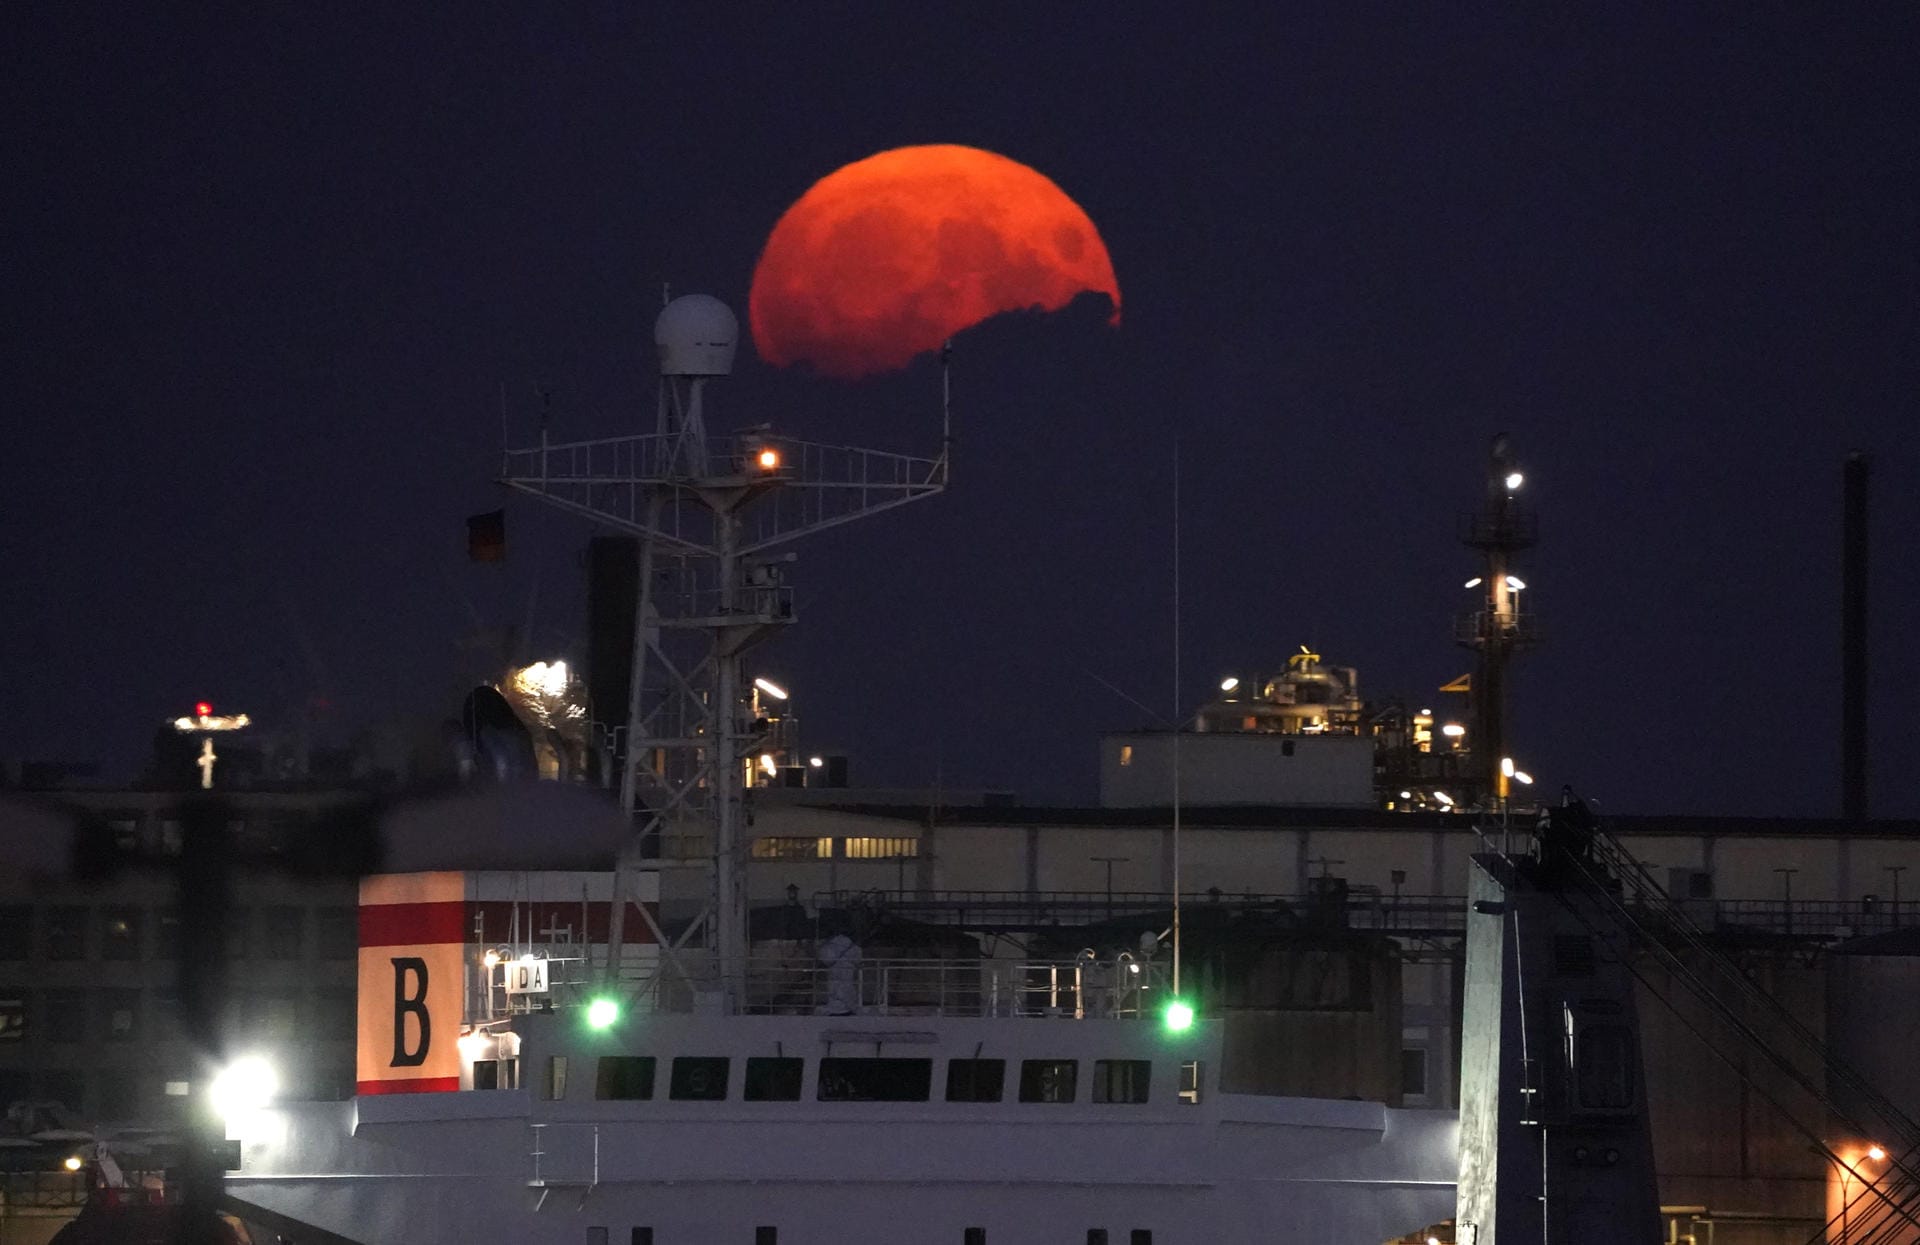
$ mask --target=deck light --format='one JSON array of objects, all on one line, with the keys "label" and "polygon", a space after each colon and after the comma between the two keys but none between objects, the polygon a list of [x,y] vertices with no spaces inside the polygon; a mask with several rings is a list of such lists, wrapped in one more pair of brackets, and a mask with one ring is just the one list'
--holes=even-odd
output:
[{"label": "deck light", "polygon": [[83,1161],[79,1155],[70,1155],[63,1162],[63,1166],[67,1172],[77,1172],[83,1167]]},{"label": "deck light", "polygon": [[590,1028],[597,1030],[604,1030],[613,1026],[618,1020],[620,1011],[618,1003],[614,999],[606,997],[597,997],[590,1002],[587,1011],[587,1022]]},{"label": "deck light", "polygon": [[1175,999],[1167,1006],[1164,1016],[1166,1028],[1171,1032],[1184,1032],[1192,1027],[1195,1019],[1195,1013],[1193,1007],[1183,1000]]},{"label": "deck light", "polygon": [[1445,807],[1450,808],[1454,806],[1454,800],[1444,792],[1435,790],[1432,794],[1435,800]]},{"label": "deck light", "polygon": [[1887,1156],[1886,1150],[1879,1145],[1875,1144],[1869,1146],[1866,1152],[1866,1157],[1871,1160],[1876,1162],[1884,1160]]},{"label": "deck light", "polygon": [[1479,586],[1483,581],[1482,577],[1475,576],[1464,583],[1463,588],[1470,589]]},{"label": "deck light", "polygon": [[776,699],[784,701],[790,697],[788,691],[782,687],[765,678],[761,677],[754,680],[754,686],[762,692]]},{"label": "deck light", "polygon": [[764,471],[774,471],[781,465],[781,458],[778,450],[770,446],[761,448],[756,457],[756,462],[759,468]]},{"label": "deck light", "polygon": [[229,1119],[262,1109],[278,1094],[280,1084],[278,1073],[263,1057],[250,1055],[235,1060],[216,1075],[209,1090],[211,1104],[218,1115],[224,1119]]},{"label": "deck light", "polygon": [[1508,588],[1514,591],[1524,590],[1526,587],[1526,583],[1517,576],[1511,575],[1505,576],[1505,582]]},{"label": "deck light", "polygon": [[1462,736],[1466,733],[1464,726],[1458,723],[1445,723],[1442,728],[1442,733],[1449,738],[1458,738]]},{"label": "deck light", "polygon": [[824,758],[820,756],[816,755],[810,757],[808,763],[811,768],[823,768],[825,764]]},{"label": "deck light", "polygon": [[1223,679],[1219,685],[1220,690],[1224,693],[1229,693],[1237,689],[1240,681],[1237,676],[1230,676]]},{"label": "deck light", "polygon": [[1525,481],[1522,472],[1515,471],[1508,474],[1503,481],[1508,491],[1517,491]]}]

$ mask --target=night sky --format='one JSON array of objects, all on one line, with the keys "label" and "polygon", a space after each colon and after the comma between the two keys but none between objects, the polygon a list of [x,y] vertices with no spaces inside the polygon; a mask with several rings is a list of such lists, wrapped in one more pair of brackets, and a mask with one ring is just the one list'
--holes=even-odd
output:
[{"label": "night sky", "polygon": [[[1180,455],[1186,701],[1229,671],[1276,670],[1303,641],[1361,672],[1362,691],[1446,707],[1435,689],[1472,663],[1449,639],[1475,560],[1454,541],[1455,515],[1475,504],[1490,436],[1513,434],[1543,535],[1522,569],[1551,640],[1516,671],[1516,755],[1551,788],[1570,781],[1618,812],[1837,813],[1840,464],[1851,447],[1874,455],[1873,812],[1920,816],[1909,754],[1920,632],[1920,436],[1915,435],[1920,13],[1908,6],[1472,6],[1258,5],[1213,21],[1189,7],[914,5],[386,5],[11,5],[3,20],[6,242],[0,757],[97,759],[105,779],[133,774],[156,724],[201,698],[279,724],[317,695],[336,739],[377,720],[453,714],[468,678],[458,639],[480,624],[534,623],[528,656],[584,656],[582,526],[492,486],[504,389],[514,441],[532,440],[544,398],[556,439],[645,431],[653,419],[653,322],[663,287],[717,294],[742,314],[757,252],[780,213],[815,180],[847,162],[906,143],[962,142],[1006,154],[1051,176],[1101,227],[1126,303],[1118,330],[1103,299],[989,321],[956,343],[957,460],[947,496],[801,546],[798,627],[761,653],[755,670],[792,685],[810,749],[848,751],[860,782],[1006,786],[1033,800],[1092,800],[1097,733],[1151,721],[1106,683],[1171,715],[1173,452]],[[747,348],[712,400],[722,425],[768,420],[792,435],[929,453],[938,441],[938,365],[852,383],[766,367]],[[463,518],[509,505],[508,564],[466,562]]]}]

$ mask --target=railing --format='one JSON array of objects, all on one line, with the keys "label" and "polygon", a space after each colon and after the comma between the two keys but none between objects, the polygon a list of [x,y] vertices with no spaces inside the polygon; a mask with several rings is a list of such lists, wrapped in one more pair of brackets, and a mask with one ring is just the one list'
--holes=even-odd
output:
[{"label": "railing", "polygon": [[1162,985],[1154,966],[1133,959],[1023,962],[949,959],[872,959],[852,965],[825,965],[801,959],[761,959],[748,961],[745,1010],[757,1014],[835,1014],[1098,1018],[1137,1017],[1145,1012],[1149,995]]},{"label": "railing", "polygon": [[[1171,893],[1123,891],[932,891],[867,889],[815,893],[814,909],[866,907],[925,923],[964,929],[1043,930],[1154,916],[1168,918],[1174,901]],[[1306,926],[1417,934],[1456,931],[1465,928],[1465,896],[1386,894],[1358,887],[1344,893],[1275,894],[1214,891],[1184,893],[1180,899],[1185,913],[1256,912],[1289,916]]]},{"label": "railing", "polygon": [[[800,535],[940,492],[947,480],[947,457],[923,458],[876,450],[757,435],[714,436],[702,454],[677,433],[641,435],[535,446],[505,451],[499,479],[514,488],[545,497],[556,505],[610,521],[636,533],[646,527],[647,494],[656,489],[689,487],[697,480],[734,480],[777,485],[770,504],[764,504],[745,520],[743,551],[766,548]],[[659,518],[658,535],[691,548],[705,547],[709,536],[697,522],[685,526],[679,508],[669,507]],[[762,469],[756,456],[768,448],[779,454],[778,466]]]}]

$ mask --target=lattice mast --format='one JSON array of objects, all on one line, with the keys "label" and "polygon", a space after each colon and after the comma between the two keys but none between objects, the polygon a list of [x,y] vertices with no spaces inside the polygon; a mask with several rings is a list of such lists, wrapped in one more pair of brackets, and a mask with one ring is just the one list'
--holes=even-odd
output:
[{"label": "lattice mast", "polygon": [[[638,833],[616,886],[623,896],[627,870],[662,858],[666,838],[705,840],[713,870],[707,925],[723,992],[732,1006],[743,999],[748,929],[743,798],[761,734],[742,660],[752,649],[796,620],[786,572],[796,555],[780,548],[800,537],[941,493],[948,480],[950,432],[944,402],[941,451],[931,459],[781,437],[765,422],[720,435],[708,429],[707,382],[732,372],[739,322],[726,304],[703,294],[670,301],[655,322],[660,371],[656,424],[652,433],[581,442],[551,443],[506,452],[500,483],[639,539],[639,572],[629,704],[618,750],[621,804]],[[616,973],[625,904],[615,902],[608,972]]]},{"label": "lattice mast", "polygon": [[1541,637],[1534,615],[1522,611],[1522,594],[1527,584],[1518,576],[1514,558],[1535,544],[1538,523],[1516,496],[1524,482],[1507,436],[1501,433],[1492,441],[1485,484],[1485,499],[1479,509],[1461,517],[1461,542],[1483,555],[1483,570],[1466,585],[1483,592],[1479,609],[1456,620],[1456,640],[1479,655],[1471,684],[1473,732],[1469,739],[1476,788],[1483,801],[1505,800],[1509,790],[1501,759],[1511,756],[1507,712],[1507,669],[1513,655],[1537,645]]}]

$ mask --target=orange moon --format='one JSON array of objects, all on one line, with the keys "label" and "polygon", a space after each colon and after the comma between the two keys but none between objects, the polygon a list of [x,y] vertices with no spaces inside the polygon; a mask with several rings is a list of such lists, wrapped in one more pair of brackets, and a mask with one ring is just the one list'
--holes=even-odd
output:
[{"label": "orange moon", "polygon": [[805,361],[824,374],[847,379],[900,368],[956,333],[1000,313],[1027,309],[1058,310],[1082,292],[1104,293],[1113,303],[1112,324],[1119,322],[1120,294],[1107,249],[1089,216],[1051,180],[1028,166],[990,152],[954,144],[895,148],[845,166],[816,182],[776,223],[755,269],[748,306],[753,339],[762,358],[780,367]]}]

